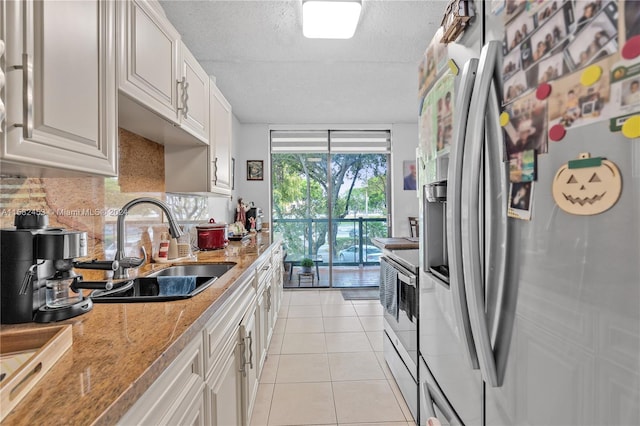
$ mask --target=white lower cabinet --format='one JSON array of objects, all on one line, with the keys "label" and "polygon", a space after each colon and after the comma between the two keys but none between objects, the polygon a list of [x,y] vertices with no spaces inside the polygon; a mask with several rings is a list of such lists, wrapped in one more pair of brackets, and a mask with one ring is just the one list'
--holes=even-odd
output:
[{"label": "white lower cabinet", "polygon": [[199,335],[191,342],[125,415],[117,424],[124,425],[174,425],[178,424],[201,425],[205,424],[205,411],[203,369],[203,354],[202,339]]},{"label": "white lower cabinet", "polygon": [[243,425],[249,425],[258,387],[258,361],[256,357],[258,352],[257,347],[257,343],[259,331],[256,325],[257,321],[256,318],[259,314],[254,303],[247,311],[240,325],[240,363],[241,361],[240,371],[242,375],[242,403]]},{"label": "white lower cabinet", "polygon": [[273,275],[272,254],[268,252],[252,270],[241,277],[242,282],[235,287],[205,326],[202,333],[195,338],[169,366],[117,424],[124,425],[207,425],[228,426],[249,425],[257,393],[260,371],[267,355],[267,350],[275,323],[274,300],[280,301],[283,286],[272,277],[281,275],[281,260],[273,265],[278,265]]},{"label": "white lower cabinet", "polygon": [[264,296],[266,292],[263,286],[257,295],[256,316],[256,347],[257,377],[259,378],[262,371],[262,368],[266,359],[266,338],[267,334],[265,331],[268,321],[267,316],[267,304]]},{"label": "white lower cabinet", "polygon": [[283,277],[284,271],[282,243],[275,243],[272,249],[272,263],[273,271],[271,289],[271,305],[272,325],[275,326],[276,318],[280,308],[283,291]]},{"label": "white lower cabinet", "polygon": [[270,280],[264,294],[264,296],[266,307],[266,321],[264,329],[265,339],[265,356],[272,338],[275,321],[273,302],[273,287]]},{"label": "white lower cabinet", "polygon": [[255,274],[252,273],[244,279],[238,288],[224,303],[204,328],[206,387],[207,425],[235,426],[243,424],[243,388],[246,377],[243,373],[248,351],[244,346],[245,340],[241,339],[240,328],[248,306],[255,306],[255,290],[252,284]]},{"label": "white lower cabinet", "polygon": [[258,378],[262,372],[262,368],[266,360],[267,356],[268,347],[272,336],[273,324],[271,309],[271,274],[269,274],[261,285],[257,300],[257,312],[258,322],[257,326],[259,330],[258,343]]},{"label": "white lower cabinet", "polygon": [[207,407],[207,424],[219,426],[234,426],[242,424],[242,375],[240,371],[241,358],[239,350],[237,328],[235,333],[227,343],[222,351],[222,355],[218,364],[213,371],[207,381],[206,393]]},{"label": "white lower cabinet", "polygon": [[200,380],[197,384],[187,389],[188,390],[182,398],[182,402],[178,408],[171,414],[166,423],[168,425],[195,426],[203,426],[211,424],[207,420],[206,416],[205,401],[205,384]]}]

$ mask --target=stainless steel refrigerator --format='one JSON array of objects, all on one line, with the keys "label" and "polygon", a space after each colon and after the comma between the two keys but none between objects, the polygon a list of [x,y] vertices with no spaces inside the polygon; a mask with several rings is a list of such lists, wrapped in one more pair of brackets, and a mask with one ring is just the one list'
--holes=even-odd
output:
[{"label": "stainless steel refrigerator", "polygon": [[[630,139],[611,129],[614,121],[593,113],[594,104],[580,103],[582,120],[572,122],[563,115],[552,121],[553,111],[545,109],[544,138],[554,124],[561,124],[567,135],[556,143],[548,139],[546,146],[536,145],[536,160],[525,220],[508,217],[514,201],[509,149],[509,131],[500,124],[500,113],[508,109],[513,119],[515,110],[506,93],[511,58],[516,58],[505,14],[529,13],[518,21],[518,28],[530,23],[528,33],[519,46],[516,68],[527,73],[525,84],[532,93],[531,73],[537,73],[536,86],[544,84],[543,66],[554,57],[562,59],[561,75],[548,80],[556,95],[563,77],[580,74],[587,68],[573,59],[571,51],[588,30],[594,32],[598,15],[612,21],[628,2],[547,1],[543,2],[506,1],[506,11],[491,10],[498,2],[475,2],[476,17],[461,38],[447,46],[447,54],[461,70],[454,78],[453,132],[449,144],[432,150],[424,145],[422,124],[418,154],[421,236],[419,341],[420,423],[424,425],[429,417],[436,417],[444,424],[492,425],[640,425],[640,138]],[[570,214],[557,205],[552,190],[559,171],[583,152],[616,164],[622,180],[621,194],[613,206],[597,214]],[[529,63],[525,58],[548,22],[562,22],[564,41]],[[600,59],[621,45],[620,39],[609,39],[601,50]],[[585,22],[580,21],[590,2],[600,11]],[[614,107],[616,93],[609,89],[606,109]],[[531,13],[508,8],[522,8],[542,4]],[[611,68],[601,67],[603,75],[611,76]],[[546,108],[553,108],[550,98],[545,101]]]}]

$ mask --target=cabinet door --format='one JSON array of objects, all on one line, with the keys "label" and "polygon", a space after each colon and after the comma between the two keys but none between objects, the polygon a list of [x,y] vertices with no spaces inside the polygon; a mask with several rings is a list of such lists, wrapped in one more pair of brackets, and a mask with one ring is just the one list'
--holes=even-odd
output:
[{"label": "cabinet door", "polygon": [[227,195],[231,194],[232,172],[231,165],[232,131],[232,110],[230,105],[215,84],[211,81],[210,90],[210,124],[211,128],[210,147],[211,192]]},{"label": "cabinet door", "polygon": [[182,77],[180,80],[178,98],[178,113],[182,128],[204,142],[209,142],[209,84],[210,78],[192,54],[182,42],[181,45],[181,54],[182,58],[181,65]]},{"label": "cabinet door", "polygon": [[171,425],[192,426],[204,426],[209,424],[206,419],[205,400],[205,387],[202,380],[194,381],[186,393],[185,391],[181,404],[168,416],[166,420],[161,422],[161,424]]},{"label": "cabinet door", "polygon": [[238,345],[238,336],[236,328],[236,333],[223,350],[223,356],[220,363],[216,366],[208,382],[207,390],[208,394],[207,400],[209,413],[207,424],[216,426],[237,425],[242,425],[242,375],[240,369],[242,360],[240,355],[241,345]]},{"label": "cabinet door", "polygon": [[283,254],[282,251],[282,247],[279,243],[272,250],[273,255],[272,259],[273,275],[271,290],[271,312],[273,320],[274,326],[280,306],[282,294],[283,281],[283,269],[284,267],[282,259]]},{"label": "cabinet door", "polygon": [[204,413],[202,409],[204,405],[203,356],[202,343],[202,336],[198,335],[176,358],[161,375],[119,421],[118,425],[133,425],[183,424],[176,419],[193,419],[204,418],[203,414],[193,415],[195,411]]},{"label": "cabinet door", "polygon": [[119,87],[121,91],[158,114],[173,122],[178,122],[177,110],[178,58],[180,35],[166,18],[153,7],[150,1],[143,0],[119,1],[119,32]]},{"label": "cabinet door", "polygon": [[113,176],[117,174],[117,97],[115,57],[115,2],[95,1],[6,1],[6,69],[7,133],[0,154],[3,172],[34,176],[48,176],[65,175],[75,172],[94,175]]},{"label": "cabinet door", "polygon": [[258,376],[257,371],[258,363],[256,358],[257,352],[257,321],[256,316],[258,313],[255,303],[247,312],[240,326],[240,344],[242,383],[242,404],[243,424],[248,425],[250,422],[250,418],[258,388]]},{"label": "cabinet door", "polygon": [[267,320],[266,330],[265,345],[265,355],[268,348],[271,340],[275,323],[274,309],[273,304],[273,287],[274,286],[270,285],[266,288],[265,293],[266,314]]},{"label": "cabinet door", "polygon": [[256,328],[258,329],[256,343],[257,343],[256,347],[257,351],[256,357],[258,361],[257,372],[259,378],[266,358],[267,351],[266,340],[268,333],[268,318],[266,298],[265,296],[266,290],[262,291],[264,292],[258,294],[257,301],[257,321]]}]

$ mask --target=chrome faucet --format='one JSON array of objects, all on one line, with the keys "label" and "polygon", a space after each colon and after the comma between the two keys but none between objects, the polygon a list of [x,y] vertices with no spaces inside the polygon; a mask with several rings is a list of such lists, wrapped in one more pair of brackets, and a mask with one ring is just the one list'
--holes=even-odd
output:
[{"label": "chrome faucet", "polygon": [[117,250],[115,260],[119,262],[119,269],[115,271],[114,278],[128,278],[128,269],[141,266],[147,257],[146,251],[143,258],[127,258],[125,254],[125,226],[124,222],[130,208],[139,204],[147,203],[159,207],[167,216],[169,223],[169,232],[173,238],[181,237],[182,233],[174,216],[167,204],[157,199],[146,197],[141,197],[130,201],[123,206],[118,215],[116,232]]}]

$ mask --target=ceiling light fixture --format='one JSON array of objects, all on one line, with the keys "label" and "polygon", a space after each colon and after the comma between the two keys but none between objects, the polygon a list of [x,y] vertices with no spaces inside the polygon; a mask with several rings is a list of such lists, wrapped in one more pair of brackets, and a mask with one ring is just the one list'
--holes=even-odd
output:
[{"label": "ceiling light fixture", "polygon": [[361,9],[361,2],[358,0],[303,0],[303,35],[308,38],[343,39],[348,39],[353,37],[359,20]]}]

